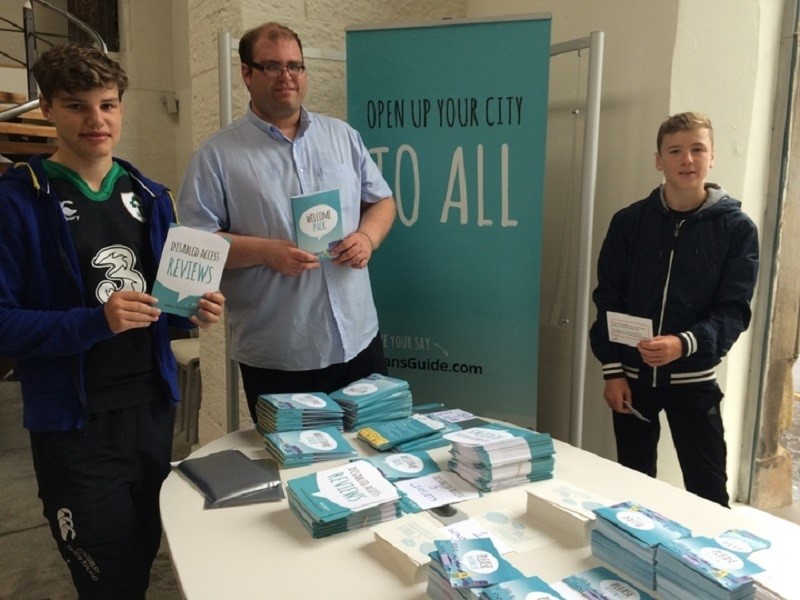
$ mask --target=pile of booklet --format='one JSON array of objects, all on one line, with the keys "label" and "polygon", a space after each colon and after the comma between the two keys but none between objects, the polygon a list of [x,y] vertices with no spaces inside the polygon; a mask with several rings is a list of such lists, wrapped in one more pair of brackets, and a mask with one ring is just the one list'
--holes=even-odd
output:
[{"label": "pile of booklet", "polygon": [[447,600],[474,599],[479,596],[480,588],[485,588],[506,581],[522,578],[523,574],[503,558],[490,538],[455,540],[434,540],[436,551],[431,553],[427,590],[428,596],[434,600]]},{"label": "pile of booklet", "polygon": [[740,600],[753,598],[755,593],[753,576],[763,571],[761,567],[749,560],[748,556],[754,551],[768,547],[771,543],[742,530],[729,530],[715,538],[700,536],[685,537],[663,543],[657,550],[656,579],[658,593],[666,600],[680,600],[687,597],[717,600]]},{"label": "pile of booklet", "polygon": [[420,477],[441,471],[437,462],[431,458],[427,452],[422,451],[418,452],[384,454],[352,460],[364,460],[375,466],[387,480],[392,482]]},{"label": "pile of booklet", "polygon": [[342,466],[317,472],[290,480],[287,484],[287,492],[290,508],[314,538],[318,538],[354,529],[366,527],[396,518],[401,515],[398,491],[380,472],[376,467],[365,461],[355,461]]},{"label": "pile of booklet", "polygon": [[617,600],[621,599],[654,600],[656,599],[652,596],[605,567],[597,567],[566,577],[560,582],[555,583],[551,586],[560,593],[564,600],[583,600],[587,598],[595,600]]},{"label": "pile of booklet", "polygon": [[384,451],[394,449],[400,445],[413,441],[419,441],[423,442],[429,439],[436,439],[447,443],[442,437],[442,431],[453,431],[459,429],[429,415],[413,414],[409,417],[376,423],[358,430],[357,437],[379,451]]},{"label": "pile of booklet", "polygon": [[655,568],[657,547],[661,544],[691,535],[691,531],[684,526],[644,506],[630,501],[595,509],[597,517],[591,536],[591,546],[592,554],[651,590],[656,590]]},{"label": "pile of booklet", "polygon": [[412,396],[406,381],[379,374],[375,373],[358,380],[341,389],[331,393],[330,397],[344,409],[344,427],[346,431],[355,431],[378,422],[386,421],[408,417],[412,414]]},{"label": "pile of booklet", "polygon": [[271,432],[290,431],[335,426],[341,431],[343,427],[343,409],[326,394],[317,392],[303,393],[267,394],[259,396],[256,406],[257,418],[256,428],[262,434]]},{"label": "pile of booklet", "polygon": [[356,451],[343,436],[337,426],[323,427],[325,428],[269,433],[263,435],[267,453],[276,460],[281,467],[293,467],[311,464],[317,462],[347,458],[358,455]]},{"label": "pile of booklet", "polygon": [[205,508],[218,508],[280,500],[284,498],[280,474],[273,461],[253,460],[237,449],[227,449],[204,456],[184,459],[175,468],[200,491],[206,499]]},{"label": "pile of booklet", "polygon": [[428,436],[424,436],[399,443],[391,450],[402,452],[406,452],[418,450],[429,450],[450,445],[450,441],[444,438],[444,434],[485,424],[488,422],[476,416],[472,413],[459,409],[447,409],[425,413],[426,416],[439,422],[444,423],[445,427]]},{"label": "pile of booklet", "polygon": [[483,492],[497,490],[517,485],[551,478],[554,466],[554,447],[550,435],[526,429],[494,423],[488,423],[484,425],[446,434],[443,436],[451,442],[451,456],[448,467]]},{"label": "pile of booklet", "polygon": [[585,546],[589,544],[591,533],[596,517],[594,510],[603,506],[609,506],[615,502],[559,479],[552,479],[534,483],[527,490],[527,515],[540,526],[547,529],[572,546]]}]

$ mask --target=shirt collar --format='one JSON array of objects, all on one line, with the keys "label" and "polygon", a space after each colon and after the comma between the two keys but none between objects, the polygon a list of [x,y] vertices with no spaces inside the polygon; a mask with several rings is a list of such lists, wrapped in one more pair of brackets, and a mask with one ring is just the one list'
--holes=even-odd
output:
[{"label": "shirt collar", "polygon": [[[278,127],[262,119],[253,111],[250,103],[248,103],[247,114],[247,118],[258,128],[277,140],[285,140],[287,139]],[[311,120],[310,116],[307,110],[301,106],[300,111],[300,119],[297,132],[295,139],[301,138],[308,128]]]}]

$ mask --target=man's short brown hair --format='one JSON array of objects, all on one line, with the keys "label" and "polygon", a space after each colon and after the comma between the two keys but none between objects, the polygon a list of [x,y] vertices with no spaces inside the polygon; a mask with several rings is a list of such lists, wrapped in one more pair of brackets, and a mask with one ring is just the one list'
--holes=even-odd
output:
[{"label": "man's short brown hair", "polygon": [[297,43],[302,56],[302,44],[297,33],[287,27],[276,22],[268,22],[246,31],[240,39],[238,50],[240,60],[242,64],[249,66],[253,61],[253,46],[261,37],[265,37],[271,41],[275,41],[281,39],[293,40]]},{"label": "man's short brown hair", "polygon": [[110,89],[116,85],[120,100],[128,84],[128,78],[121,66],[98,49],[92,46],[70,42],[57,45],[41,55],[32,68],[32,72],[39,86],[40,92],[47,102],[51,102],[58,93],[63,91],[70,93],[87,91],[99,88]]},{"label": "man's short brown hair", "polygon": [[669,117],[660,125],[657,136],[657,152],[660,152],[663,139],[665,135],[671,134],[680,131],[690,131],[702,128],[708,129],[711,142],[713,147],[713,129],[710,119],[701,113],[693,112],[683,112]]}]

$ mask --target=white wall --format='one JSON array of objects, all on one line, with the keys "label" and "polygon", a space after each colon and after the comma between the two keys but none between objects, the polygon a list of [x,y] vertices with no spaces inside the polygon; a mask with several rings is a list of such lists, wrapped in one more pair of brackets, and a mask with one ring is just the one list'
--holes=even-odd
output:
[{"label": "white wall", "polygon": [[[716,126],[716,165],[710,177],[744,201],[744,208],[760,227],[766,200],[771,115],[782,0],[723,0],[642,2],[638,0],[609,0],[589,3],[578,0],[469,0],[468,15],[474,17],[521,13],[552,13],[553,43],[584,37],[595,31],[605,32],[599,158],[592,254],[595,260],[612,213],[645,195],[661,181],[653,160],[657,127],[667,115],[687,110],[707,112]],[[551,93],[542,281],[541,348],[539,398],[539,427],[562,439],[568,439],[574,300],[574,258],[564,257],[564,240],[575,242],[577,219],[574,196],[581,190],[574,180],[580,173],[580,161],[574,159],[573,139],[577,136],[579,145],[583,122],[569,113],[585,90],[586,59],[555,58],[551,64]],[[741,337],[720,370],[720,382],[726,394],[723,409],[728,445],[729,492],[735,490],[741,446],[750,442],[750,432],[742,433],[745,387],[747,383],[751,331]],[[615,456],[610,416],[602,398],[602,384],[598,364],[589,353],[583,421],[583,447],[608,458]],[[658,477],[681,486],[681,475],[667,429],[663,429]]]}]

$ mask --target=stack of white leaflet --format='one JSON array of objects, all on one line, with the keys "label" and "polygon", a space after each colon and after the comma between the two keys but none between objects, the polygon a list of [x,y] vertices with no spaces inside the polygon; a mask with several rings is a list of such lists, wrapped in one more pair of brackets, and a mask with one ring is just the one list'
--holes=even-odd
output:
[{"label": "stack of white leaflet", "polygon": [[615,502],[559,479],[550,479],[531,484],[527,489],[527,514],[534,521],[573,546],[587,546],[590,542],[591,531],[596,518],[594,509],[614,504]]},{"label": "stack of white leaflet", "polygon": [[487,492],[551,478],[554,466],[554,446],[549,434],[498,423],[488,423],[480,426],[446,434],[443,437],[451,442],[451,458],[448,462],[448,468],[483,492]]}]

